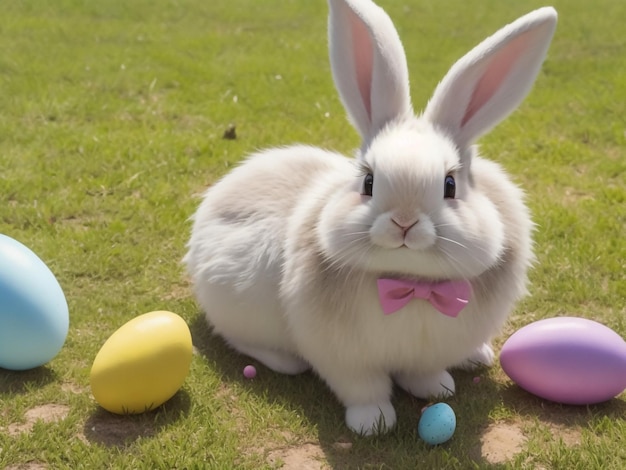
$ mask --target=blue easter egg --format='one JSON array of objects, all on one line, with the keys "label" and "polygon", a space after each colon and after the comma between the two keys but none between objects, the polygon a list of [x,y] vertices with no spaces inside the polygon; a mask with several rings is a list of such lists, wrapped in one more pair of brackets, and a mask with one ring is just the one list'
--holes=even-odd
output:
[{"label": "blue easter egg", "polygon": [[28,248],[19,242],[7,236],[0,234],[0,368],[15,370],[25,370],[40,366],[48,362],[58,354],[66,339],[69,327],[69,315],[67,302],[63,292],[54,275],[42,260]]},{"label": "blue easter egg", "polygon": [[418,423],[418,433],[421,439],[431,445],[436,445],[444,443],[452,437],[456,428],[456,417],[452,408],[447,403],[437,403],[425,409]]}]

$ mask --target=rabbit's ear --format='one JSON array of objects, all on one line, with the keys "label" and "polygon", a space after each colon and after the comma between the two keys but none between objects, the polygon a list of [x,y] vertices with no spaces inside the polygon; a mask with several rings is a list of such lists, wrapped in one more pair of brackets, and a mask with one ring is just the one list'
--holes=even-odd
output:
[{"label": "rabbit's ear", "polygon": [[468,145],[509,115],[516,108],[529,92],[538,74],[556,27],[557,13],[552,7],[546,7],[534,11],[506,26],[485,40],[454,64],[448,73],[437,87],[424,113],[425,117],[443,129],[461,147]]},{"label": "rabbit's ear", "polygon": [[389,16],[379,7],[369,0],[329,0],[329,45],[331,66],[335,83],[345,107],[352,122],[360,133],[365,146],[388,122],[411,113],[408,72],[404,50],[398,35]]}]

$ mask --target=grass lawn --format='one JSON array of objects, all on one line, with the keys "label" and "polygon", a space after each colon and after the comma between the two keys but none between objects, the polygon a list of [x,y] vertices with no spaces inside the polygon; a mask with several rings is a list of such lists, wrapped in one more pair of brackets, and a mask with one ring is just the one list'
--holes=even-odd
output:
[{"label": "grass lawn", "polygon": [[[244,380],[241,370],[252,361],[234,353],[210,334],[192,296],[181,262],[199,194],[249,152],[259,148],[303,142],[349,153],[359,144],[357,134],[348,123],[332,83],[327,55],[326,6],[323,0],[148,0],[54,1],[21,0],[4,3],[0,23],[0,232],[25,243],[48,264],[65,290],[71,314],[70,334],[60,354],[46,366],[23,372],[0,371],[0,469],[143,468],[337,468],[400,469],[419,468],[626,469],[626,394],[598,406],[570,407],[547,403],[518,389],[497,366],[474,374],[454,372],[459,393],[447,402],[457,411],[458,428],[452,441],[432,449],[416,437],[417,421],[425,402],[397,392],[398,425],[388,436],[357,438],[344,426],[342,406],[316,376],[282,377],[260,366],[255,381]],[[560,22],[547,61],[531,95],[514,115],[480,142],[484,154],[502,163],[525,189],[538,227],[536,235],[537,266],[532,272],[531,296],[519,304],[497,346],[519,327],[545,317],[572,315],[596,319],[626,337],[626,34],[626,3],[621,0],[555,0]],[[150,414],[122,417],[99,409],[89,390],[89,371],[96,353],[113,331],[138,314],[163,309],[176,312],[189,323],[197,352],[183,388],[170,402]],[[415,109],[420,109],[451,64],[486,35],[543,3],[490,0],[412,1],[378,0],[394,20],[407,51]],[[230,123],[236,124],[237,140],[221,138]]]}]

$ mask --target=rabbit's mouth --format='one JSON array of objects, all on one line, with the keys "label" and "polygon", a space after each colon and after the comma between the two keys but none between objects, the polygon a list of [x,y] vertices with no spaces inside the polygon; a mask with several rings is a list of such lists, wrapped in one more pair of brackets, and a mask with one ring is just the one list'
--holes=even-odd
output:
[{"label": "rabbit's mouth", "polygon": [[418,284],[431,284],[462,281],[460,282],[470,282],[462,276],[424,276],[414,275],[398,272],[388,271],[390,272],[382,272],[378,273],[378,279],[389,279]]},{"label": "rabbit's mouth", "polygon": [[393,216],[387,215],[383,215],[378,218],[373,225],[370,233],[371,239],[374,244],[386,249],[405,251],[421,251],[429,249],[435,244],[437,237],[434,225],[428,217],[423,217],[405,222],[398,222]]}]

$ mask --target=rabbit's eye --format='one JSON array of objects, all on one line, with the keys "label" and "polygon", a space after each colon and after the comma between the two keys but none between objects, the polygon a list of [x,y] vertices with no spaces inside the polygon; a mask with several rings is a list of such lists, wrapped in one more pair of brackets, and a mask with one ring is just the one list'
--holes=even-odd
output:
[{"label": "rabbit's eye", "polygon": [[363,191],[363,195],[370,196],[372,196],[373,188],[373,184],[374,178],[372,173],[367,173],[364,178]]},{"label": "rabbit's eye", "polygon": [[447,175],[445,179],[444,190],[444,198],[450,198],[454,199],[455,197],[456,185],[454,177],[451,175]]}]

